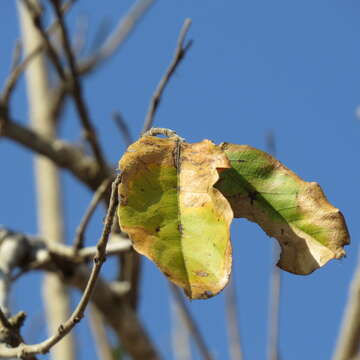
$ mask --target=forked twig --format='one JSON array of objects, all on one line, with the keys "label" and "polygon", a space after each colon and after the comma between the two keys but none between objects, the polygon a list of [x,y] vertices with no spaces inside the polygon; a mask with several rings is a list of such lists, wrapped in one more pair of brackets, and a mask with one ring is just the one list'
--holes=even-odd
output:
[{"label": "forked twig", "polygon": [[[24,312],[20,312],[9,319],[8,319],[0,308],[0,341],[6,344],[11,347],[16,347],[24,341],[20,333],[20,329],[24,322],[26,315]],[[38,360],[34,355],[26,358],[28,360]]]},{"label": "forked twig", "polygon": [[174,73],[177,67],[183,59],[192,44],[191,40],[184,45],[185,38],[188,31],[191,25],[191,19],[187,18],[184,23],[179,35],[175,52],[173,59],[160,82],[159,82],[150,102],[143,128],[142,133],[144,133],[150,129],[153,125],[154,117],[160,103],[163,92],[171,77]]},{"label": "forked twig", "polygon": [[100,272],[102,265],[105,260],[106,247],[118,203],[117,189],[121,179],[120,175],[118,175],[112,185],[112,189],[109,207],[106,216],[104,228],[100,239],[97,245],[97,253],[94,259],[94,263],[85,289],[79,303],[68,320],[63,324],[59,326],[58,332],[41,343],[32,345],[21,344],[15,348],[9,348],[4,345],[0,345],[0,356],[5,358],[14,357],[23,357],[48,352],[50,348],[60,341],[63,337],[69,333],[76,324],[81,320],[84,315],[84,312],[90,300],[91,295],[96,283],[97,278]]}]

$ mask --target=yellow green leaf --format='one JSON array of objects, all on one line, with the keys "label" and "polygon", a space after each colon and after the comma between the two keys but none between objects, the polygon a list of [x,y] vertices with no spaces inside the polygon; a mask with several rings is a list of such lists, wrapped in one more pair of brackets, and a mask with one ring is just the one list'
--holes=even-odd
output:
[{"label": "yellow green leaf", "polygon": [[170,280],[184,289],[187,295],[192,299],[207,298],[217,294],[227,284],[231,267],[231,249],[229,229],[233,216],[229,203],[221,193],[213,187],[219,177],[218,171],[231,167],[222,150],[208,140],[193,144],[186,143],[174,138],[159,138],[151,136],[144,136],[128,148],[119,165],[122,175],[122,181],[119,187],[120,203],[118,212],[121,229],[128,233],[133,242],[135,250],[151,259]]},{"label": "yellow green leaf", "polygon": [[338,259],[346,255],[343,246],[349,244],[349,235],[343,215],[340,211],[329,203],[318,183],[312,182],[306,182],[270,155],[262,151],[246,145],[239,145],[224,143],[219,146],[226,154],[231,164],[232,168],[223,171],[216,186],[230,202],[235,218],[245,218],[258,224],[270,236],[278,240],[282,250],[278,264],[284,270],[298,274],[307,274],[322,266],[332,259]]}]

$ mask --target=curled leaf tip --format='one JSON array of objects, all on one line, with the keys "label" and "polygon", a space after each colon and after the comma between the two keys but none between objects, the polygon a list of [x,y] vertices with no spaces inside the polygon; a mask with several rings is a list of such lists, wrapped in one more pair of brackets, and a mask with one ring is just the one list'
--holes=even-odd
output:
[{"label": "curled leaf tip", "polygon": [[320,186],[314,182],[306,182],[270,155],[262,151],[246,145],[239,145],[227,143],[221,143],[220,147],[226,154],[231,164],[232,168],[222,172],[216,186],[230,202],[234,213],[234,217],[245,218],[258,224],[270,236],[278,240],[282,250],[278,264],[282,269],[292,273],[306,275],[324,265],[331,259],[339,259],[345,255],[344,246],[348,244],[350,240],[345,220],[341,212],[329,203]]}]

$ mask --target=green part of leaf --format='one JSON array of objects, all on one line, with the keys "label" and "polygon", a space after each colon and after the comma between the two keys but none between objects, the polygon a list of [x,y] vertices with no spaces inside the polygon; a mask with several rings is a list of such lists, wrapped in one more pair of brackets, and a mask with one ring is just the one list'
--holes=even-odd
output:
[{"label": "green part of leaf", "polygon": [[350,242],[344,218],[339,210],[330,205],[318,184],[305,182],[295,174],[270,155],[262,151],[249,146],[224,143],[219,146],[225,151],[232,167],[223,171],[216,186],[229,201],[234,212],[234,216],[240,218],[246,218],[259,224],[268,235],[274,237],[279,241],[282,251],[278,265],[285,270],[298,274],[308,274],[324,264],[331,259],[342,257],[345,253],[342,247]]},{"label": "green part of leaf", "polygon": [[[174,140],[151,137],[144,137],[131,146],[120,162],[122,173],[122,182],[119,188],[121,200],[118,212],[121,228],[129,234],[137,251],[154,261],[169,279],[183,288],[190,298],[207,298],[218,293],[227,283],[231,265],[231,249],[229,235],[229,228],[232,218],[231,207],[221,193],[212,186],[218,179],[217,168],[230,167],[227,158],[215,145],[208,141],[196,144],[177,144]],[[180,146],[178,164],[175,158],[176,146]]]}]

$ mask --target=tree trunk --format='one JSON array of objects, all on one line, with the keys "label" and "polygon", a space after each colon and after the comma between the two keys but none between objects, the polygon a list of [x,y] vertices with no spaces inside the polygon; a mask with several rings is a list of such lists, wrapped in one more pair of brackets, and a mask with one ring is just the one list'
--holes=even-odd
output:
[{"label": "tree trunk", "polygon": [[[49,241],[63,242],[63,215],[61,199],[61,192],[58,168],[45,157],[37,155],[34,163],[37,191],[38,226],[40,235]],[[27,90],[31,121],[32,127],[42,135],[52,138],[56,136],[55,121],[51,117],[51,104],[48,69],[45,56],[41,52],[31,63],[26,70],[27,82]],[[49,331],[54,334],[58,329],[59,325],[67,319],[70,308],[68,291],[55,274],[44,274],[43,296]],[[22,30],[22,41],[25,57],[42,43],[42,39],[34,25],[30,14],[22,2],[18,1],[19,16]],[[55,360],[75,360],[73,336],[70,334],[52,349],[52,355]],[[39,5],[37,0],[30,0],[35,7]]]}]

